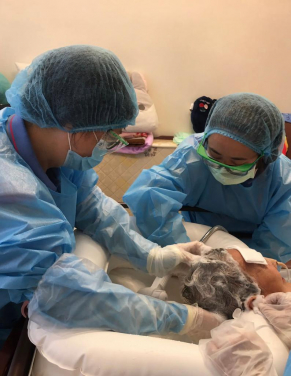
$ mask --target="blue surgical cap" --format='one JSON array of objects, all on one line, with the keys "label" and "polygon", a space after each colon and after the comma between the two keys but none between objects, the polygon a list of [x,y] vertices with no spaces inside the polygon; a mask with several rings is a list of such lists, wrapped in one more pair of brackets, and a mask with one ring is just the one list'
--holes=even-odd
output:
[{"label": "blue surgical cap", "polygon": [[250,93],[236,93],[221,98],[213,105],[206,122],[205,132],[208,138],[212,134],[217,133],[226,136],[243,144],[256,152],[260,155],[263,154],[266,165],[276,160],[281,152],[281,148],[285,135],[283,118],[279,110],[272,102],[261,96]]},{"label": "blue surgical cap", "polygon": [[15,110],[16,114],[28,121],[45,128],[55,127],[70,132],[74,132],[98,130],[105,130],[125,127],[130,124],[134,125],[138,111],[138,107],[134,89],[123,66],[117,57],[110,51],[99,47],[83,45],[75,45],[52,50],[45,53],[34,59],[32,64],[18,74],[6,94],[9,103]]}]

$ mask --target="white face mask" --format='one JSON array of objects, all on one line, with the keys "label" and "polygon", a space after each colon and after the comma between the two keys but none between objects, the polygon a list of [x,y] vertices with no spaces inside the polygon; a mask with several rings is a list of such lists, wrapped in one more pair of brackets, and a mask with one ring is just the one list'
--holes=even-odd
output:
[{"label": "white face mask", "polygon": [[103,150],[98,147],[98,139],[95,133],[96,132],[93,132],[96,139],[96,144],[94,148],[90,157],[83,157],[71,150],[70,134],[68,132],[68,139],[70,150],[68,150],[66,158],[64,163],[63,166],[71,169],[85,171],[93,168],[99,164],[102,160],[105,154],[106,154],[106,150],[105,149]]},{"label": "white face mask", "polygon": [[127,142],[111,130],[105,132],[99,141],[94,131],[93,132],[96,140],[96,144],[94,148],[90,157],[83,157],[71,150],[70,134],[68,132],[68,141],[70,149],[68,152],[63,166],[71,169],[84,171],[93,168],[98,165],[106,154],[112,153],[126,146]]},{"label": "white face mask", "polygon": [[249,179],[254,179],[255,176],[257,171],[256,165],[252,166],[254,167],[248,171],[247,175],[242,176],[236,175],[234,175],[230,173],[223,167],[219,169],[214,168],[208,165],[209,170],[217,181],[224,185],[233,185],[240,184],[248,180]]}]

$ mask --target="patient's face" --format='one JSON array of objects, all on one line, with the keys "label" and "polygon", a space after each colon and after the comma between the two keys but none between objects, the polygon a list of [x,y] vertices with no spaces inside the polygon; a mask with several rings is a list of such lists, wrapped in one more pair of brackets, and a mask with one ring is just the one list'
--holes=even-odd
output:
[{"label": "patient's face", "polygon": [[287,283],[285,279],[281,275],[277,268],[276,260],[265,258],[267,262],[267,265],[263,265],[251,263],[246,263],[239,251],[233,249],[229,249],[228,252],[230,253],[234,260],[238,262],[243,271],[249,275],[258,285],[261,290],[261,294],[265,296],[275,292],[287,292]]}]

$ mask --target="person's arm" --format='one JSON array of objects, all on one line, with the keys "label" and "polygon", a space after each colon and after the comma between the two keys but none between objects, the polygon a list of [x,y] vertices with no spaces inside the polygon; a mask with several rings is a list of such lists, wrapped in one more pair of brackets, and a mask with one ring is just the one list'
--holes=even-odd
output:
[{"label": "person's arm", "polygon": [[[135,294],[130,290],[112,283],[104,271],[88,261],[82,262],[75,256],[70,254],[75,244],[74,234],[71,226],[61,211],[56,206],[48,191],[40,186],[33,178],[26,181],[23,173],[21,185],[9,181],[1,186],[0,199],[0,254],[1,258],[0,267],[0,290],[6,292],[11,302],[19,303],[31,299],[31,318],[39,317],[48,319],[51,324],[58,322],[65,323],[69,326],[103,328],[134,333],[165,332],[169,331],[178,332],[203,331],[219,324],[219,320],[213,315],[205,314],[203,310],[179,304],[170,304]],[[120,307],[124,308],[120,315]],[[24,187],[22,193],[19,187]],[[85,195],[86,187],[83,185]],[[130,325],[127,329],[126,322]],[[94,314],[92,320],[90,314]]]},{"label": "person's arm", "polygon": [[278,376],[273,363],[273,359],[272,354],[269,348],[262,338],[257,334],[253,323],[239,318],[225,321],[221,326],[211,331],[211,340],[205,341],[199,343],[201,353],[203,354],[206,365],[210,365],[210,370],[215,369],[215,373],[224,376]]},{"label": "person's arm", "polygon": [[249,247],[255,249],[263,254],[263,256],[276,259],[286,263],[291,259],[291,186],[289,189],[283,186],[274,194],[269,203],[269,208],[262,222],[254,232],[250,240],[242,239]]},{"label": "person's arm", "polygon": [[162,334],[170,332],[179,333],[186,323],[188,312],[186,305],[172,303],[170,304],[153,298],[138,294],[120,285],[112,283],[105,271],[88,260],[79,258],[72,254],[65,254],[46,272],[29,304],[28,309],[30,320],[40,324],[47,321],[51,330],[56,324],[72,328],[95,328],[134,334],[145,334],[155,333]]},{"label": "person's arm", "polygon": [[291,374],[291,351],[289,355],[289,356],[283,376],[290,376]]},{"label": "person's arm", "polygon": [[[259,310],[272,326],[275,330],[281,339],[286,345],[290,351],[291,347],[291,292],[284,293],[282,292],[271,294],[262,299],[262,301],[256,304]],[[251,304],[255,305],[256,300]]]},{"label": "person's arm", "polygon": [[71,252],[75,244],[75,241],[72,229],[64,216],[55,205],[50,195],[38,185],[34,179],[28,180],[23,172],[18,178],[22,180],[16,184],[13,180],[8,180],[1,184],[0,202],[0,289],[8,294],[9,300],[15,303],[19,303],[31,298],[35,289],[46,270],[65,252]]},{"label": "person's arm", "polygon": [[76,213],[76,220],[75,224],[76,228],[88,235],[94,240],[106,248],[110,253],[127,260],[141,270],[147,272],[147,259],[150,251],[158,245],[147,240],[131,228],[129,215],[123,207],[111,198],[106,196],[96,184],[98,180],[98,176],[92,169],[84,173],[78,192],[78,197]]},{"label": "person's arm", "polygon": [[152,242],[146,239],[132,228],[129,215],[124,208],[113,199],[108,197],[96,186],[97,176],[92,169],[84,174],[78,192],[78,200],[75,226],[94,240],[106,248],[110,253],[127,260],[134,266],[143,271],[159,277],[166,275],[181,263],[189,265],[195,258],[197,252],[195,241],[188,244],[169,245],[163,248]]},{"label": "person's arm", "polygon": [[129,206],[136,218],[137,225],[143,235],[150,240],[163,246],[175,243],[181,243],[189,241],[186,231],[182,222],[182,216],[179,211],[183,204],[190,203],[193,207],[197,202],[197,197],[192,193],[194,185],[199,184],[199,180],[204,178],[201,175],[199,167],[201,164],[195,150],[193,142],[197,141],[189,137],[193,144],[185,142],[172,154],[165,159],[162,164],[143,171],[125,194],[123,198],[125,203]]},{"label": "person's arm", "polygon": [[88,197],[77,205],[76,220],[75,227],[88,235],[94,240],[106,248],[110,253],[127,260],[140,270],[147,271],[147,259],[150,252],[153,248],[158,247],[158,245],[147,240],[142,236],[131,228],[130,223],[130,217],[124,208],[114,200],[106,196],[99,187],[93,186],[88,189],[89,193]]},{"label": "person's arm", "polygon": [[29,319],[51,331],[60,327],[77,328],[85,328],[110,330],[132,334],[165,334],[171,332],[188,335],[194,338],[200,337],[205,338],[209,336],[210,330],[219,325],[223,320],[222,316],[205,311],[198,307],[194,307],[176,303],[169,303],[146,296],[137,294],[121,285],[113,284],[105,272],[90,261],[71,254],[65,254],[46,272],[28,306]]}]

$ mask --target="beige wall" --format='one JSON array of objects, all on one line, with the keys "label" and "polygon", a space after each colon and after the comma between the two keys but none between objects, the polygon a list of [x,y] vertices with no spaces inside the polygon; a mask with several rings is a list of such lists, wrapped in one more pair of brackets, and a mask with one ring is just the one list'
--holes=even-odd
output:
[{"label": "beige wall", "polygon": [[128,70],[138,70],[144,73],[148,81],[150,92],[155,102],[161,123],[159,134],[170,135],[177,131],[190,131],[189,104],[200,95],[206,95],[215,98],[234,92],[245,91],[255,92],[265,96],[275,102],[282,112],[291,112],[291,0],[97,0],[0,0],[0,71],[12,80],[16,72],[14,62],[28,62],[35,56],[48,49],[71,44],[93,44],[114,50]]}]

